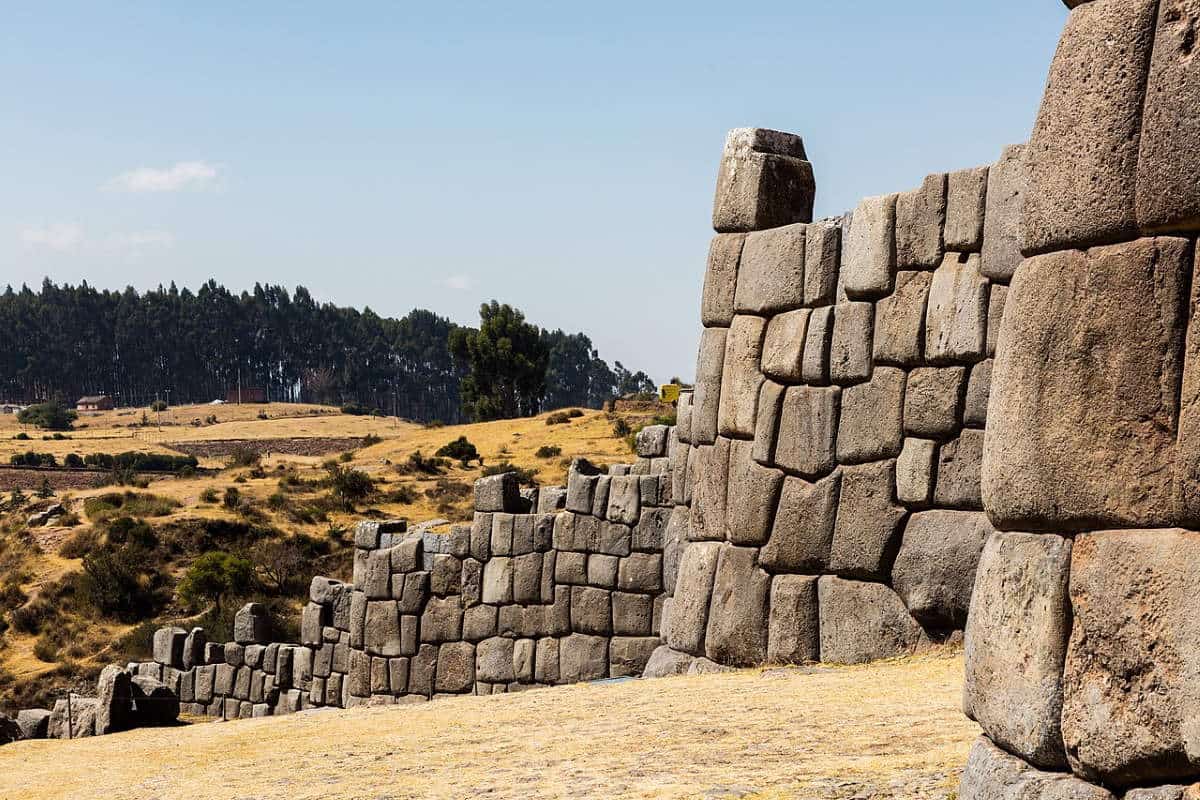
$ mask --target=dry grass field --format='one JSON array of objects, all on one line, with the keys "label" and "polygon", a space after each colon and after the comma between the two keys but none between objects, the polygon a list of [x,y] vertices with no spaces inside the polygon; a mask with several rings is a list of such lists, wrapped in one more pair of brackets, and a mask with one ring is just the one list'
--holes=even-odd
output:
[{"label": "dry grass field", "polygon": [[20,742],[0,749],[0,798],[7,800],[110,798],[117,800],[206,800],[211,797],[385,800],[486,798],[513,800],[596,798],[782,800],[796,798],[955,798],[959,771],[978,728],[960,712],[962,662],[959,654],[943,652],[866,666],[745,671],[716,675],[571,686],[518,694],[458,698],[414,706],[308,712],[284,718],[201,724],[169,731],[148,729],[84,740]]}]

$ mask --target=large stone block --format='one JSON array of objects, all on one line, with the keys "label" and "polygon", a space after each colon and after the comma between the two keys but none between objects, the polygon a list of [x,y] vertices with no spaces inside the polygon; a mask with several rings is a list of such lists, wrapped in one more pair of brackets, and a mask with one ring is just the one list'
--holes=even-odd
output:
[{"label": "large stone block", "polygon": [[900,548],[893,566],[891,583],[911,614],[927,628],[943,629],[961,629],[966,622],[980,554],[992,529],[983,513],[965,511],[931,510],[912,514],[906,523]]},{"label": "large stone block", "polygon": [[705,655],[718,663],[745,666],[761,663],[766,655],[770,577],[757,564],[757,549],[725,545],[720,548],[709,613],[705,641]]},{"label": "large stone block", "polygon": [[726,340],[719,406],[719,433],[729,436],[752,436],[754,432],[755,416],[759,387],[763,378],[759,370],[765,322],[761,317],[738,315],[734,319]]},{"label": "large stone block", "polygon": [[[965,425],[982,427],[986,424],[987,407],[990,395],[992,374],[994,362],[991,358],[974,365],[971,369],[964,401],[963,421]],[[993,292],[996,289],[1004,287],[993,287]]]},{"label": "large stone block", "polygon": [[947,184],[947,205],[944,238],[946,250],[975,253],[981,249],[984,237],[984,226],[989,170],[988,166],[956,171],[949,174]]},{"label": "large stone block", "polygon": [[794,224],[782,227],[750,233],[746,239],[739,266],[735,299],[735,311],[739,313],[768,314],[800,307],[803,303],[805,248],[806,250],[805,224]]},{"label": "large stone block", "polygon": [[878,367],[872,374],[870,381],[846,388],[841,395],[841,412],[836,445],[837,460],[843,464],[874,461],[899,455],[903,441],[903,416],[906,376],[903,370],[892,367]]},{"label": "large stone block", "polygon": [[982,474],[983,496],[992,519],[1000,528],[1075,529],[1128,526],[1149,527],[1173,523],[1178,517],[1173,492],[1178,400],[1187,303],[1185,287],[1191,270],[1188,242],[1177,238],[1150,238],[1113,246],[1050,254],[1025,261],[1012,283],[994,370]]},{"label": "large stone block", "polygon": [[804,341],[809,317],[812,312],[808,309],[799,309],[774,316],[767,325],[762,354],[762,371],[768,376],[784,382],[796,383],[800,381]]},{"label": "large stone block", "polygon": [[512,602],[512,585],[513,563],[511,558],[498,558],[491,559],[485,563],[483,573],[482,602],[489,604],[504,604]]},{"label": "large stone block", "polygon": [[896,199],[895,222],[895,238],[896,262],[900,268],[925,267],[935,267],[943,255],[943,229],[946,215],[947,177],[944,173],[926,176],[920,188],[899,194]]},{"label": "large stone block", "polygon": [[734,310],[734,301],[738,278],[738,268],[746,234],[717,234],[711,241],[703,287],[701,310],[701,322],[705,327],[716,326],[727,327],[732,321]]},{"label": "large stone block", "polygon": [[97,702],[95,724],[96,735],[103,735],[120,731],[129,726],[132,700],[132,675],[128,670],[117,665],[108,665],[101,670],[97,683]]},{"label": "large stone block", "polygon": [[683,552],[676,585],[668,643],[673,649],[695,655],[703,654],[711,594],[721,545],[715,542],[690,543]]},{"label": "large stone block", "polygon": [[834,310],[832,335],[830,340],[829,359],[829,379],[832,383],[844,385],[866,380],[872,375],[872,350],[874,311],[873,304],[865,302],[849,302],[837,305]]},{"label": "large stone block", "polygon": [[766,542],[772,524],[782,482],[784,477],[781,471],[762,466],[750,458],[754,443],[743,440],[733,440],[730,445],[725,538],[734,544],[759,545]]},{"label": "large stone block", "polygon": [[841,229],[839,223],[835,220],[816,222],[807,227],[803,298],[805,305],[811,306],[832,304],[835,300],[840,263],[841,241]]},{"label": "large stone block", "polygon": [[990,534],[979,560],[965,633],[965,677],[963,695],[964,712],[979,723],[988,737],[1034,764],[1046,768],[1061,768],[1067,765],[1060,725],[1063,697],[1062,677],[1071,619],[1067,592],[1073,542],[1057,535],[1001,532]]},{"label": "large stone block", "polygon": [[1026,144],[1006,146],[999,161],[990,168],[988,176],[981,268],[982,275],[992,280],[1004,282],[1009,281],[1022,261],[1021,248],[1021,221],[1028,178],[1025,162]]},{"label": "large stone block", "polygon": [[504,473],[477,479],[474,486],[475,510],[482,512],[497,512],[518,513],[522,510],[519,485],[515,473]]},{"label": "large stone block", "polygon": [[476,649],[476,677],[479,681],[506,683],[515,680],[513,661],[514,639],[496,637],[480,642]]},{"label": "large stone block", "polygon": [[818,596],[818,578],[814,576],[798,575],[777,575],[771,583],[767,661],[777,664],[799,664],[819,660],[820,654]]},{"label": "large stone block", "polygon": [[642,678],[658,678],[686,674],[695,658],[688,654],[677,651],[664,644],[655,649],[645,667]]},{"label": "large stone block", "polygon": [[694,540],[720,540],[724,538],[727,495],[727,484],[730,449],[730,440],[720,437],[714,445],[695,448],[694,456],[696,461],[693,471],[694,486],[689,525],[689,537]]},{"label": "large stone block", "polygon": [[596,636],[574,633],[559,640],[559,669],[561,682],[568,684],[602,679],[608,676],[608,655],[609,639],[604,636]]},{"label": "large stone block", "polygon": [[1182,231],[1200,228],[1200,193],[1195,179],[1200,172],[1200,122],[1194,113],[1200,98],[1200,80],[1194,62],[1195,37],[1200,8],[1194,0],[1161,0],[1158,14],[1144,106],[1139,148],[1136,201],[1137,221],[1142,230]]},{"label": "large stone block", "polygon": [[1073,620],[1063,677],[1062,737],[1073,772],[1091,781],[1122,788],[1190,780],[1200,771],[1200,657],[1194,645],[1200,635],[1200,574],[1194,569],[1200,554],[1200,533],[1176,529],[1110,531],[1078,535],[1072,550],[1069,587]]},{"label": "large stone block", "polygon": [[848,577],[882,580],[886,578],[899,544],[899,525],[906,512],[894,500],[895,461],[884,461],[843,468],[840,493],[829,566],[830,571]]},{"label": "large stone block", "polygon": [[984,431],[976,429],[964,429],[957,438],[940,446],[938,453],[937,478],[934,499],[936,504],[948,507],[983,510],[980,486],[980,474],[985,435]]},{"label": "large stone block", "polygon": [[130,682],[130,693],[132,700],[129,722],[134,727],[152,727],[170,725],[176,721],[180,712],[180,703],[177,693],[160,681],[148,676],[133,676]]},{"label": "large stone block", "polygon": [[625,525],[632,525],[637,522],[640,514],[640,497],[639,476],[614,476],[609,484],[608,500],[606,514],[608,520]]},{"label": "large stone block", "polygon": [[660,643],[658,637],[644,636],[633,637],[627,636],[619,636],[612,639],[609,646],[609,673],[611,677],[640,677],[652,655]]},{"label": "large stone block", "polygon": [[733,129],[727,136],[719,170],[713,212],[713,228],[719,232],[751,231],[811,221],[815,189],[812,166],[806,159],[802,140],[796,135],[756,128]]},{"label": "large stone block", "polygon": [[895,265],[895,230],[897,195],[863,198],[853,213],[850,229],[845,245],[845,256],[842,266],[842,278],[846,294],[852,298],[876,298],[890,293]]},{"label": "large stone block", "polygon": [[664,536],[663,553],[663,577],[664,591],[668,594],[674,594],[675,587],[684,548],[687,542],[688,509],[683,506],[677,506],[672,509]]},{"label": "large stone block", "polygon": [[824,385],[829,383],[829,364],[834,318],[834,306],[827,306],[813,309],[809,318],[804,345],[801,368],[801,377],[805,383],[813,385]]},{"label": "large stone block", "polygon": [[910,506],[919,507],[928,505],[933,495],[937,443],[931,440],[907,437],[900,455],[897,460],[896,475],[896,497],[900,502]]},{"label": "large stone block", "polygon": [[241,644],[262,643],[268,642],[270,638],[270,621],[268,613],[265,607],[258,603],[247,603],[236,612],[234,620],[233,631],[235,641]]},{"label": "large stone block", "polygon": [[827,568],[833,539],[841,476],[836,473],[814,484],[791,476],[784,480],[778,506],[769,540],[761,550],[760,561],[767,570],[778,572],[821,573]]},{"label": "large stone block", "polygon": [[876,303],[875,310],[873,357],[875,363],[908,366],[918,364],[922,361],[926,309],[932,275],[928,272],[905,271],[897,273],[895,292]]},{"label": "large stone block", "polygon": [[1118,241],[1136,234],[1135,206],[1142,113],[1158,0],[1095,0],[1072,10],[1054,57],[1043,100],[1027,152],[1029,183],[1023,218],[1023,252],[1031,254]]},{"label": "large stone block", "polygon": [[571,587],[570,618],[572,630],[581,633],[606,636],[612,634],[611,592],[600,588],[575,586]]},{"label": "large stone block", "polygon": [[435,681],[436,692],[460,693],[469,691],[473,687],[475,680],[475,647],[467,642],[449,642],[438,647]]},{"label": "large stone block", "polygon": [[693,444],[710,444],[716,439],[722,390],[722,381],[728,332],[727,328],[705,328],[701,335],[695,371],[696,382],[693,394],[691,422]]},{"label": "large stone block", "polygon": [[987,317],[986,355],[990,358],[994,357],[996,352],[1003,314],[1007,298],[1008,287],[1000,284],[992,284],[989,288],[988,310]]},{"label": "large stone block", "polygon": [[778,431],[774,451],[774,463],[788,471],[812,478],[827,474],[836,466],[835,451],[843,391],[837,387],[819,387],[797,386],[786,389],[779,417]]},{"label": "large stone block", "polygon": [[961,778],[957,796],[962,800],[1019,800],[1039,798],[1058,800],[1115,800],[1114,795],[1104,789],[1063,773],[1038,770],[997,747],[985,737],[979,737],[972,747]]},{"label": "large stone block", "polygon": [[983,359],[986,349],[988,302],[988,282],[980,273],[980,255],[949,253],[934,273],[929,294],[926,316],[925,357],[931,363],[971,363]]},{"label": "large stone block", "polygon": [[903,426],[905,434],[927,438],[942,439],[954,434],[960,425],[966,380],[966,370],[962,367],[948,367],[938,368],[929,367],[914,369],[909,373],[904,398]]},{"label": "large stone block", "polygon": [[183,664],[184,647],[188,633],[184,628],[174,627],[164,627],[156,630],[153,637],[153,652],[154,660],[161,665],[182,668]]},{"label": "large stone block", "polygon": [[831,576],[822,576],[818,583],[821,661],[836,663],[861,663],[911,653],[923,640],[924,632],[908,612],[895,592],[884,584],[847,580]]},{"label": "large stone block", "polygon": [[[422,642],[435,643],[454,641],[461,638],[463,614],[459,597],[454,596],[443,598],[430,598],[420,618],[420,633]],[[397,650],[393,652],[381,652],[377,655],[396,656],[404,654]]]}]

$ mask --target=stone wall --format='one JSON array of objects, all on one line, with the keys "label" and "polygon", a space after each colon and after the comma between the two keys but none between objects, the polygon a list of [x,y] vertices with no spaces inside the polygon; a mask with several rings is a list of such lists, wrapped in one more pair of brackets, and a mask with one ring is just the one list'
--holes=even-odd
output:
[{"label": "stone wall", "polygon": [[1020,259],[1017,228],[1025,179],[1022,146],[1010,147],[996,165],[928,176],[916,190],[864,199],[852,213],[811,223],[813,180],[799,136],[744,128],[730,133],[722,160],[714,209],[714,229],[704,284],[695,391],[680,404],[678,468],[690,473],[673,524],[685,542],[664,637],[671,651],[656,658],[656,669],[682,671],[697,657],[728,665],[814,661],[857,662],[906,653],[964,627],[977,561],[991,528],[982,512],[980,465],[996,341],[1011,277]]},{"label": "stone wall", "polygon": [[983,551],[966,636],[965,710],[985,731],[970,753],[960,798],[1038,797],[1148,800],[1196,796],[1182,786],[1200,780],[1200,656],[1200,573],[1197,396],[1200,389],[1195,238],[1200,226],[1200,124],[1196,112],[1200,73],[1194,50],[1200,4],[1185,0],[1073,0],[1029,147],[1029,185],[1022,225],[1023,261],[1013,277],[998,346],[982,472],[983,503],[997,529]]}]

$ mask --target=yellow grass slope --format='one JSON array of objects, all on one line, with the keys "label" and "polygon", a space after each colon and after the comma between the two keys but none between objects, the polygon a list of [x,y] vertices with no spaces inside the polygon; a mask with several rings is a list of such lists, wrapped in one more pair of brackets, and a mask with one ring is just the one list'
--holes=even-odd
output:
[{"label": "yellow grass slope", "polygon": [[332,800],[339,798],[492,798],[496,800],[590,798],[750,798],[757,800],[870,797],[947,798],[955,796],[958,771],[978,730],[960,712],[962,660],[957,654],[940,653],[860,667],[772,670],[556,688],[520,694],[456,698],[423,705],[306,713],[284,718],[201,724],[169,730],[145,730],[70,742],[26,742],[0,748],[0,799],[111,798],[182,800],[221,797]]}]

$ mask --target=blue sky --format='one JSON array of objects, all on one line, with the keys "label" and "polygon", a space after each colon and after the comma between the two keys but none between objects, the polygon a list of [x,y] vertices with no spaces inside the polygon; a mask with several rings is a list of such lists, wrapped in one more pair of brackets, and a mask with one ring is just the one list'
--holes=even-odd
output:
[{"label": "blue sky", "polygon": [[479,304],[493,298],[516,305],[542,326],[587,331],[606,358],[649,371],[656,380],[692,374],[714,178],[725,131],[738,126],[771,127],[802,134],[817,175],[817,215],[838,214],[866,195],[911,188],[927,173],[994,161],[1003,145],[1027,139],[1066,9],[1053,0],[884,2],[637,3],[615,0],[605,3],[8,3],[0,40],[0,284],[87,281],[101,287],[195,286],[211,277],[237,290],[262,282],[305,285],[320,299],[398,316],[417,306],[472,324]]}]

